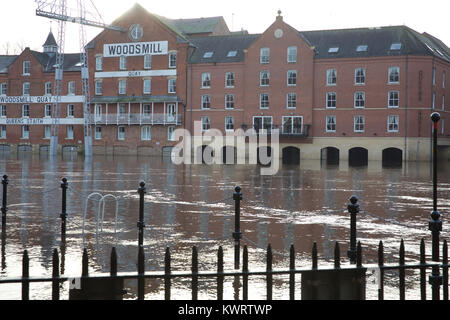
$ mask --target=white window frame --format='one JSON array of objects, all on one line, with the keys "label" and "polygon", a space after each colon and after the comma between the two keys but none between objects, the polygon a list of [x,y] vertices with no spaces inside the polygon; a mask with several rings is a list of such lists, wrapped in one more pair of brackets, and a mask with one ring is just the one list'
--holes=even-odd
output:
[{"label": "white window frame", "polygon": [[95,95],[102,95],[102,80],[95,80]]},{"label": "white window frame", "polygon": [[435,107],[436,98],[436,94],[434,91],[432,94],[432,108],[434,111]]},{"label": "white window frame", "polygon": [[201,109],[205,110],[209,110],[211,107],[211,99],[210,95],[202,95],[201,100]]},{"label": "white window frame", "polygon": [[0,95],[7,95],[7,83],[1,83],[0,88]]},{"label": "white window frame", "polygon": [[[226,116],[225,119],[225,131],[234,131],[234,117],[232,116]],[[231,124],[232,128],[230,126]]]},{"label": "white window frame", "polygon": [[357,68],[355,69],[355,73],[354,84],[357,85],[365,85],[366,73],[366,69],[361,67],[362,68]]},{"label": "white window frame", "polygon": [[72,118],[74,117],[75,109],[75,108],[74,104],[68,104],[67,107],[67,117]]},{"label": "white window frame", "polygon": [[95,140],[101,140],[102,138],[102,127],[100,126],[95,126],[94,132],[94,136]]},{"label": "white window frame", "polygon": [[96,71],[102,71],[103,69],[103,56],[101,55],[96,55],[95,59],[96,67]]},{"label": "white window frame", "polygon": [[151,79],[143,79],[143,94],[151,94]]},{"label": "white window frame", "polygon": [[[335,92],[327,92],[326,95],[326,109],[336,109],[337,103],[337,93]],[[331,102],[334,101],[334,106],[329,106],[330,103],[328,102]],[[331,99],[331,95],[334,96],[334,99]]]},{"label": "white window frame", "polygon": [[[354,108],[358,108],[357,109],[361,108],[365,108],[366,105],[365,92],[359,91],[354,93]],[[361,104],[362,101],[362,106]]]},{"label": "white window frame", "polygon": [[[257,129],[260,129],[258,130],[265,129],[270,132],[273,127],[273,117],[271,116],[253,116],[253,120],[252,124],[254,129],[255,127],[255,119],[261,118],[262,127]],[[267,119],[270,119],[270,124],[269,128],[267,128],[267,124],[265,120]]]},{"label": "white window frame", "polygon": [[177,62],[177,52],[173,51],[171,53],[170,51],[168,56],[169,60],[168,64],[169,68],[176,68]]},{"label": "white window frame", "polygon": [[22,72],[23,71],[22,75],[27,76],[29,76],[31,72],[31,62],[29,61],[23,61],[23,68]]},{"label": "white window frame", "polygon": [[[336,116],[334,115],[327,115],[326,118],[326,126],[325,131],[328,132],[336,132]],[[332,126],[330,129],[329,126],[329,125]],[[334,126],[334,130],[332,127]],[[334,121],[329,121],[332,120]]]},{"label": "white window frame", "polygon": [[50,104],[46,104],[44,107],[44,117],[46,118],[50,118],[52,113],[52,105]]},{"label": "white window frame", "polygon": [[297,71],[295,70],[288,70],[287,73],[287,86],[291,87],[296,86],[297,82]]},{"label": "white window frame", "polygon": [[119,57],[119,70],[127,70],[127,56],[122,55],[122,56]]},{"label": "white window frame", "polygon": [[[282,116],[282,133],[285,134],[302,134],[303,132],[303,117],[301,116]],[[300,119],[300,132],[294,132],[295,130],[294,123],[294,119]],[[290,119],[289,128],[290,126],[289,130],[286,130],[285,124],[286,124],[285,120],[287,120]]]},{"label": "white window frame", "polygon": [[[387,120],[387,132],[399,132],[399,116],[397,115],[388,115]],[[394,126],[394,129],[391,129],[391,126],[393,126],[396,125],[396,129]],[[391,122],[391,119],[397,119],[393,121],[395,122]]]},{"label": "white window frame", "polygon": [[297,46],[291,46],[287,48],[287,63],[296,63],[297,61]]},{"label": "white window frame", "polygon": [[[357,133],[363,133],[365,130],[365,116],[359,115],[355,115],[354,118],[354,132]],[[359,126],[359,128],[356,127]],[[360,121],[361,120],[363,121]]]},{"label": "white window frame", "polygon": [[66,130],[66,135],[67,133],[66,139],[70,139],[70,140],[74,139],[74,129],[73,125],[67,125]]},{"label": "white window frame", "polygon": [[226,94],[225,97],[225,109],[230,110],[234,109],[235,103],[234,94]]},{"label": "white window frame", "polygon": [[[292,92],[286,94],[286,108],[289,109],[296,109],[297,103],[297,94]],[[290,106],[290,104],[294,104],[294,106]],[[294,99],[291,98],[294,97]]]},{"label": "white window frame", "polygon": [[444,70],[442,73],[442,88],[445,88],[446,86],[446,73]]},{"label": "white window frame", "polygon": [[226,72],[225,77],[225,87],[228,88],[234,88],[235,86],[235,76],[234,72]]},{"label": "white window frame", "polygon": [[260,64],[269,64],[270,62],[270,48],[266,47],[262,48],[260,48]]},{"label": "white window frame", "polygon": [[441,104],[441,108],[443,112],[445,109],[445,95],[442,95]]},{"label": "white window frame", "polygon": [[201,88],[210,88],[211,86],[211,74],[208,72],[203,72],[201,78],[202,76]]},{"label": "white window frame", "polygon": [[22,86],[22,95],[24,96],[28,96],[30,95],[31,87],[30,82],[24,82]]},{"label": "white window frame", "polygon": [[[261,93],[259,97],[259,108],[264,110],[269,109],[270,105],[270,97],[268,93]],[[267,99],[262,99],[265,97],[267,97]],[[266,105],[267,103],[267,107]]]},{"label": "white window frame", "polygon": [[6,129],[7,131],[6,125],[0,125],[0,139],[5,139],[7,138],[7,134]]},{"label": "white window frame", "polygon": [[2,118],[6,118],[7,116],[7,105],[0,105],[0,117]]},{"label": "white window frame", "polygon": [[144,56],[144,69],[151,69],[152,67],[152,55],[148,54],[147,54],[145,55]]},{"label": "white window frame", "polygon": [[149,104],[144,104],[143,106],[142,113],[142,117],[146,118],[150,118],[152,113],[151,105]]},{"label": "white window frame", "polygon": [[102,114],[102,105],[100,104],[95,104],[94,109],[94,120],[98,121],[101,120]]},{"label": "white window frame", "polygon": [[[396,66],[391,66],[393,67],[389,67],[388,72],[388,83],[391,84],[399,84],[400,82],[400,67]],[[391,78],[394,78],[392,81]]]},{"label": "white window frame", "polygon": [[117,134],[117,139],[121,141],[125,140],[125,126],[118,126],[117,128],[118,132],[117,130],[118,136]]},{"label": "white window frame", "polygon": [[261,71],[260,72],[260,87],[266,87],[270,86],[270,72],[267,70],[263,70]]},{"label": "white window frame", "polygon": [[202,132],[208,131],[209,130],[211,126],[210,117],[206,116],[202,116],[201,118]]},{"label": "white window frame", "polygon": [[50,139],[51,137],[51,126],[49,125],[45,125],[44,128],[44,139]]},{"label": "white window frame", "polygon": [[45,85],[44,91],[44,95],[52,95],[52,82],[46,82]]},{"label": "white window frame", "polygon": [[432,85],[435,86],[436,84],[436,69],[434,66],[432,69]]},{"label": "white window frame", "polygon": [[22,125],[22,135],[21,139],[29,139],[30,137],[30,129],[29,125]]},{"label": "white window frame", "polygon": [[[399,91],[395,90],[393,90],[388,92],[388,108],[399,108],[400,102],[400,95]],[[397,104],[395,105],[391,105],[391,101],[395,102],[393,101],[397,100]],[[397,96],[396,100],[393,96],[391,99],[391,95],[394,95],[395,93]]]},{"label": "white window frame", "polygon": [[150,141],[151,139],[151,126],[146,125],[141,127],[141,140],[144,141]]},{"label": "white window frame", "polygon": [[23,104],[22,107],[22,117],[25,118],[29,118],[30,116],[30,105],[28,104]]},{"label": "white window frame", "polygon": [[122,118],[127,116],[127,104],[125,103],[119,103],[117,106],[117,111],[118,117],[122,117]]},{"label": "white window frame", "polygon": [[124,95],[126,94],[127,84],[127,80],[125,79],[119,79],[118,82],[118,94],[120,95]]},{"label": "white window frame", "polygon": [[168,126],[168,133],[167,140],[170,141],[176,141],[175,139],[175,135],[174,133],[176,129],[176,127],[174,126]]},{"label": "white window frame", "polygon": [[168,79],[168,93],[176,93],[176,79]]},{"label": "white window frame", "polygon": [[76,91],[76,82],[74,81],[69,81],[68,84],[68,95],[75,95]]},{"label": "white window frame", "polygon": [[329,86],[336,86],[337,84],[337,70],[333,68],[329,69],[327,69],[326,74],[326,85]]}]

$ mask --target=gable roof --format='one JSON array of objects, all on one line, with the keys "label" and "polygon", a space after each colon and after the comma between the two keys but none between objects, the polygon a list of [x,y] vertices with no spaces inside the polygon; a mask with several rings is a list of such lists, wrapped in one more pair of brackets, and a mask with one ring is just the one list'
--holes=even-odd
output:
[{"label": "gable roof", "polygon": [[[31,52],[34,56],[44,68],[44,72],[54,72],[55,70],[56,58],[56,54],[49,54],[31,50]],[[70,53],[68,54],[64,54],[63,67],[63,71],[70,72],[81,72],[81,66],[79,65],[80,61],[80,53]]]},{"label": "gable roof", "polygon": [[222,16],[215,16],[217,17],[212,17],[188,19],[176,19],[174,20],[162,17],[160,17],[163,21],[165,23],[171,26],[176,29],[181,33],[187,35],[192,35],[206,33],[214,33],[215,29],[220,23],[224,23],[224,20]]},{"label": "gable roof", "polygon": [[6,73],[8,72],[8,68],[18,56],[16,55],[0,55],[0,73]]}]

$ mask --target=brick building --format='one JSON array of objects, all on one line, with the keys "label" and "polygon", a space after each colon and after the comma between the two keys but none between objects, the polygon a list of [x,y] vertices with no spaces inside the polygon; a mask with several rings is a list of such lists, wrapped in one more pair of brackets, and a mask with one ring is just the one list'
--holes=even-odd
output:
[{"label": "brick building", "polygon": [[[177,128],[185,128],[193,134],[195,121],[200,121],[202,130],[219,129],[223,134],[239,129],[280,129],[280,155],[285,163],[297,163],[301,159],[326,159],[330,162],[356,159],[360,161],[389,159],[399,162],[403,160],[429,160],[431,148],[431,123],[429,116],[433,110],[440,111],[439,144],[449,156],[450,136],[448,99],[450,92],[446,77],[450,72],[450,49],[438,39],[426,33],[421,34],[405,26],[300,32],[284,22],[280,12],[273,22],[262,34],[249,34],[245,31],[231,33],[222,17],[191,19],[170,19],[150,13],[137,4],[111,24],[122,27],[129,32],[104,30],[88,44],[92,119],[93,154],[162,155],[178,143],[173,134]],[[2,113],[0,121],[4,149],[16,146],[31,146],[34,150],[45,149],[48,144],[46,133],[51,122],[41,97],[50,96],[47,85],[54,80],[53,62],[56,45],[50,34],[42,53],[26,49],[20,56],[0,56],[0,72]],[[83,146],[83,112],[79,97],[81,93],[79,54],[65,57],[63,101],[60,116],[59,140],[62,146]],[[28,95],[33,98],[26,108]]]}]

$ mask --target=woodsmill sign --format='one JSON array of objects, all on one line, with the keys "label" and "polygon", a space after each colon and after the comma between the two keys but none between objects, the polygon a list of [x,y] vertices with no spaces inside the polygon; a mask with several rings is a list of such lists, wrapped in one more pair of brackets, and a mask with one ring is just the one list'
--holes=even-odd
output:
[{"label": "woodsmill sign", "polygon": [[168,54],[168,41],[156,41],[154,42],[148,42],[126,43],[104,44],[103,56],[106,57],[135,56],[154,55],[164,55]]}]

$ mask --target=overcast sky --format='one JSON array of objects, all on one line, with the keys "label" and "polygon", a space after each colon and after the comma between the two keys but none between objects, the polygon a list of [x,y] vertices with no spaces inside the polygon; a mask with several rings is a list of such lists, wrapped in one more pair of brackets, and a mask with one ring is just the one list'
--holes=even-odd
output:
[{"label": "overcast sky", "polygon": [[[419,32],[428,32],[450,46],[450,0],[375,0],[371,1],[359,0],[317,0],[313,1],[291,0],[260,0],[256,1],[242,0],[211,0],[207,1],[185,0],[158,1],[152,0],[84,0],[89,11],[95,13],[97,8],[104,22],[110,23],[130,8],[137,2],[149,11],[172,19],[218,16],[223,16],[229,27],[233,31],[244,29],[252,33],[261,33],[274,21],[278,10],[281,10],[284,21],[299,31],[401,25],[405,25]],[[57,35],[57,22],[43,17],[35,16],[37,6],[35,0],[2,0],[2,9],[0,45],[0,54],[4,54],[8,46],[10,55],[20,47],[29,47],[34,50],[42,51],[42,46],[50,29]],[[65,52],[79,52],[79,27],[72,23],[67,23]],[[89,41],[102,30],[94,27],[87,27],[87,37]],[[70,7],[76,8],[76,0],[66,0]],[[59,0],[47,0],[47,2],[59,2]]]}]

